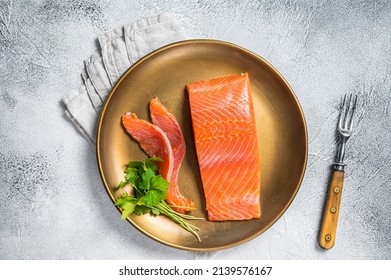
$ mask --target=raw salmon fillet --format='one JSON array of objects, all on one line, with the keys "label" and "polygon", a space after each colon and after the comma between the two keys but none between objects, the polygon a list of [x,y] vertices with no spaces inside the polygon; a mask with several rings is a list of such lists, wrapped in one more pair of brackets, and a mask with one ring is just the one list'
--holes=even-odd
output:
[{"label": "raw salmon fillet", "polygon": [[178,176],[181,165],[186,153],[186,145],[182,130],[176,118],[160,101],[157,97],[150,101],[150,113],[153,124],[161,128],[165,133],[170,141],[173,153],[173,170],[169,186],[166,197],[166,201],[172,206],[180,206],[172,208],[178,212],[183,213],[194,209],[194,203],[190,200],[183,196],[180,192],[178,184]]},{"label": "raw salmon fillet", "polygon": [[255,118],[248,74],[244,74],[224,77],[190,83],[186,85],[189,98],[194,138],[206,203],[206,209],[208,213],[208,219],[212,221],[241,220],[259,218],[261,214],[260,205],[260,168]]},{"label": "raw salmon fillet", "polygon": [[165,179],[170,182],[172,175],[174,163],[174,158],[172,149],[171,144],[167,136],[161,128],[146,121],[141,119],[138,119],[136,114],[128,112],[122,115],[122,121],[123,125],[128,133],[136,140],[144,151],[151,157],[157,157],[161,158],[164,162],[159,163],[159,174]]}]

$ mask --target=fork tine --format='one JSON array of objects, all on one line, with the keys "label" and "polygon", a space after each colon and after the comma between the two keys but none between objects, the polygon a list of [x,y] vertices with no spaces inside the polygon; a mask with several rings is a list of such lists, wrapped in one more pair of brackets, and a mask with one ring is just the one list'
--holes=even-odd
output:
[{"label": "fork tine", "polygon": [[343,121],[344,117],[344,109],[346,101],[346,94],[345,94],[343,99],[340,105],[340,111],[339,120],[338,127],[341,128],[342,126]]},{"label": "fork tine", "polygon": [[342,126],[346,129],[348,126],[349,116],[350,106],[352,97],[351,93],[348,97],[348,99],[344,107],[345,113],[344,126]]},{"label": "fork tine", "polygon": [[352,108],[349,122],[348,127],[349,130],[351,130],[353,125],[353,118],[355,113],[357,102],[357,95],[354,95],[353,102],[352,100],[353,104]]}]

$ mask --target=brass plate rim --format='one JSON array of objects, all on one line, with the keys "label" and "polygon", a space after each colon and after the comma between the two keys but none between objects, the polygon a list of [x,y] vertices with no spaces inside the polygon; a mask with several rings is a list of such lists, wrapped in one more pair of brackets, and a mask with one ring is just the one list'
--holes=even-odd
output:
[{"label": "brass plate rim", "polygon": [[[290,197],[289,201],[274,218],[271,222],[261,230],[239,241],[220,246],[208,247],[199,248],[181,245],[174,243],[165,241],[157,237],[145,230],[128,217],[127,221],[140,232],[146,236],[164,245],[174,248],[182,250],[198,252],[207,252],[223,250],[238,246],[248,242],[256,238],[266,231],[278,221],[291,205],[295,198],[302,184],[307,167],[308,157],[308,132],[306,119],[300,103],[293,89],[288,82],[280,73],[277,69],[261,56],[247,49],[233,43],[221,40],[211,39],[191,39],[175,42],[161,47],[139,59],[123,73],[110,92],[104,104],[99,118],[96,135],[96,156],[99,173],[107,193],[114,205],[115,199],[110,191],[110,187],[103,172],[103,169],[100,150],[101,142],[102,125],[104,117],[111,100],[115,94],[117,89],[124,79],[141,64],[162,52],[169,49],[184,45],[193,44],[205,44],[220,45],[234,48],[257,59],[266,65],[284,83],[294,100],[302,120],[305,144],[305,152],[303,160],[303,166],[301,171],[294,191]],[[122,210],[116,207],[119,212]]]}]

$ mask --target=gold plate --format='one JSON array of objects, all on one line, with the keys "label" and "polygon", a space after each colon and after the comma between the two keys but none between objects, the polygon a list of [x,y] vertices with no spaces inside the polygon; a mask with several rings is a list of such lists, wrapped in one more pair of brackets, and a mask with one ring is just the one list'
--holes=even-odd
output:
[{"label": "gold plate", "polygon": [[[305,170],[308,150],[306,125],[304,116],[299,103],[292,89],[281,75],[267,62],[259,56],[245,49],[227,42],[212,40],[188,40],[165,46],[146,56],[133,65],[121,78],[113,89],[103,109],[98,127],[97,138],[97,159],[100,173],[109,196],[114,202],[115,196],[115,188],[124,176],[123,170],[126,163],[132,160],[144,160],[147,156],[126,132],[121,124],[121,115],[129,111],[137,114],[139,118],[150,120],[148,106],[151,99],[158,96],[162,103],[173,112],[182,127],[187,146],[187,153],[180,171],[179,180],[181,192],[187,197],[193,200],[197,208],[192,214],[206,220],[192,222],[200,228],[199,234],[202,240],[200,243],[194,236],[163,216],[155,217],[148,215],[129,217],[128,221],[143,233],[159,242],[176,248],[197,251],[208,251],[224,249],[244,243],[260,235],[281,217],[294,198],[300,186]],[[261,164],[261,218],[244,221],[209,222],[207,216],[193,138],[188,100],[185,85],[190,82],[241,73],[248,72],[250,77],[260,150],[259,157]]]}]

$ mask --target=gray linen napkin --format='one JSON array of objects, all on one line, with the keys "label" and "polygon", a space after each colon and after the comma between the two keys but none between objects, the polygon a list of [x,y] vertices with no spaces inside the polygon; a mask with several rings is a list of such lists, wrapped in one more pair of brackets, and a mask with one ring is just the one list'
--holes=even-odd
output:
[{"label": "gray linen napkin", "polygon": [[158,48],[171,43],[182,40],[187,39],[186,33],[172,14],[164,13],[159,15],[143,18],[135,22],[124,25],[104,34],[98,38],[101,49],[90,56],[85,62],[85,69],[82,74],[84,82],[78,90],[73,90],[65,96],[62,100],[66,107],[65,115],[71,120],[77,130],[91,143],[95,143],[97,125],[101,109],[111,89],[121,76],[131,65],[144,56]]}]

